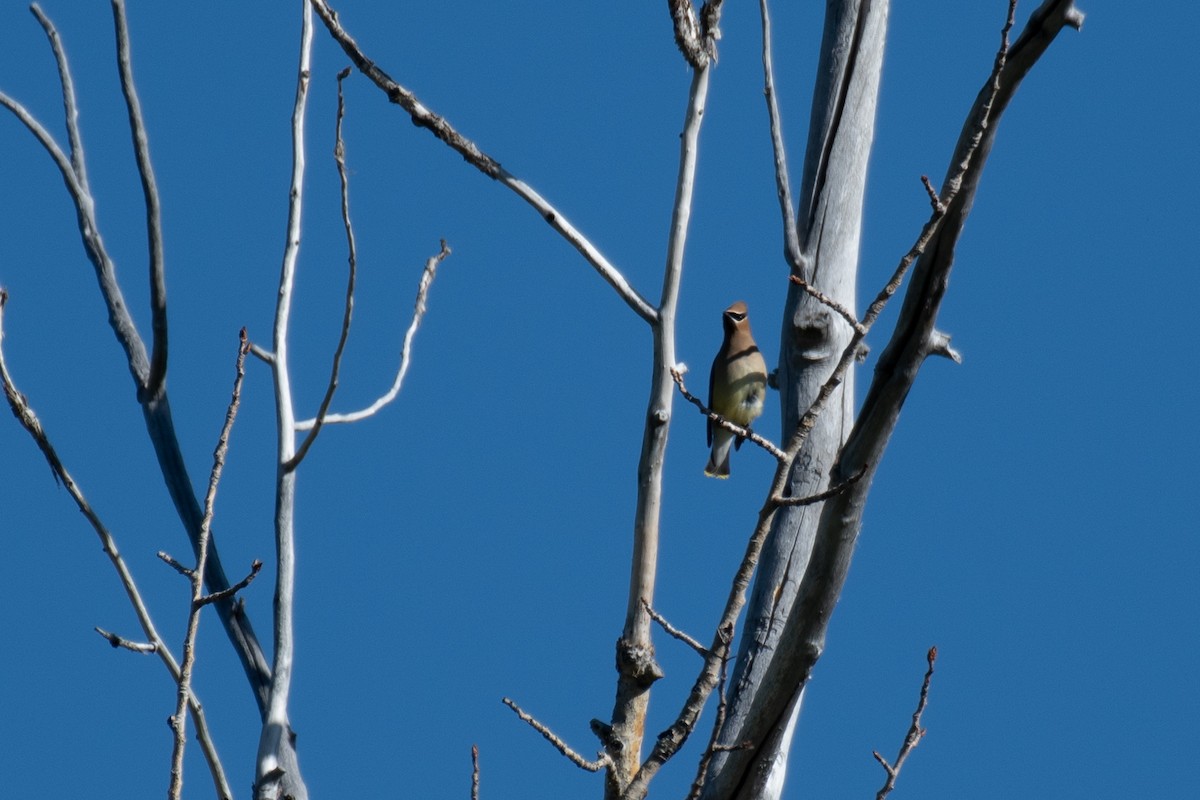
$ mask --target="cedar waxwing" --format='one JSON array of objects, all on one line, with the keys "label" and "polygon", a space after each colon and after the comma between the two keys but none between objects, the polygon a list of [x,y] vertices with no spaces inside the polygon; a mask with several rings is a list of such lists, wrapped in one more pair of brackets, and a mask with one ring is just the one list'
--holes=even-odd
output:
[{"label": "cedar waxwing", "polygon": [[[727,420],[743,427],[748,427],[763,411],[767,374],[765,362],[752,337],[746,304],[738,300],[723,312],[724,339],[711,367],[708,407]],[[710,421],[707,426],[707,441],[713,447],[704,473],[711,477],[728,478],[730,473],[729,461],[731,445],[737,450],[744,439]]]}]

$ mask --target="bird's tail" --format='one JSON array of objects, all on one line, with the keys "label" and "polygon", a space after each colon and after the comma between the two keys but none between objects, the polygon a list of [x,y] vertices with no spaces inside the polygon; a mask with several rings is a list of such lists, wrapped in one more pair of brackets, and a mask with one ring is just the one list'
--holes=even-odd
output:
[{"label": "bird's tail", "polygon": [[727,479],[730,475],[730,455],[733,438],[732,433],[722,430],[714,432],[714,440],[710,456],[705,469],[705,476]]}]

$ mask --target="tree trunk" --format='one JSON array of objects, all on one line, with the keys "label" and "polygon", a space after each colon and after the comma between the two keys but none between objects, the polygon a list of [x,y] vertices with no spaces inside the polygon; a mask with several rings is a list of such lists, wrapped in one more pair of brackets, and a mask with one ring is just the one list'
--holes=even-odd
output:
[{"label": "tree trunk", "polygon": [[[817,75],[798,214],[801,278],[844,307],[854,309],[866,170],[874,133],[875,113],[888,13],[888,0],[829,0]],[[753,747],[715,753],[702,798],[777,798],[803,687],[770,669],[787,619],[793,607],[813,549],[823,504],[780,508],[763,554],[746,616],[738,657],[730,684],[727,716],[719,741],[723,744],[750,742]],[[792,283],[784,310],[778,379],[782,408],[782,441],[789,440],[854,334],[848,323],[826,305]],[[853,371],[849,371],[816,423],[793,469],[789,486],[792,497],[813,495],[829,487],[829,474],[853,425]]]}]

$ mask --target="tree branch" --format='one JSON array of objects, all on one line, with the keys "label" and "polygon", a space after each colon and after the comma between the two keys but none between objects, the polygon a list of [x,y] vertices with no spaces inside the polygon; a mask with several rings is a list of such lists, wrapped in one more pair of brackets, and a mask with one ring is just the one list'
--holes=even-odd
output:
[{"label": "tree branch", "polygon": [[79,135],[78,114],[73,83],[66,53],[58,33],[54,25],[35,2],[30,6],[30,10],[43,29],[54,53],[61,86],[65,118],[67,126],[71,156],[72,171],[78,178],[84,190],[89,192],[86,175],[86,166],[84,162],[82,142]]},{"label": "tree branch", "polygon": [[596,772],[613,765],[611,759],[606,753],[601,752],[595,761],[589,761],[569,746],[546,726],[522,710],[518,704],[509,698],[505,697],[501,701],[518,715],[520,719],[528,724],[537,731],[563,755],[580,768],[590,772]]},{"label": "tree branch", "polygon": [[353,313],[357,258],[355,239],[349,211],[348,177],[346,168],[344,143],[342,135],[342,126],[345,109],[343,81],[349,74],[349,68],[345,68],[337,75],[338,100],[335,129],[335,144],[334,155],[340,182],[342,219],[347,241],[348,274],[342,326],[333,358],[329,382],[309,435],[304,439],[296,453],[284,467],[288,470],[294,470],[303,459],[314,442],[323,425],[337,387],[341,361],[348,338]]},{"label": "tree branch", "polygon": [[93,628],[97,633],[107,640],[114,649],[123,648],[135,653],[144,654],[153,654],[158,652],[159,648],[159,643],[155,642],[137,642],[126,639],[97,626]]},{"label": "tree branch", "polygon": [[[399,367],[391,387],[387,392],[365,408],[352,412],[337,414],[327,414],[324,418],[324,424],[341,424],[355,422],[374,415],[398,396],[411,362],[411,351],[413,340],[427,309],[426,305],[429,291],[439,265],[452,251],[442,239],[440,251],[427,260],[420,279],[414,307],[414,313],[403,340]],[[297,422],[294,428],[298,431],[311,429],[316,423],[316,418]]]},{"label": "tree branch", "polygon": [[804,274],[795,208],[791,193],[786,151],[783,139],[781,117],[778,106],[774,83],[771,24],[767,0],[759,0],[762,35],[762,56],[764,75],[764,94],[767,105],[770,135],[772,144],[777,195],[781,213],[784,238],[784,256],[794,275]]},{"label": "tree branch", "polygon": [[[642,800],[646,797],[650,782],[665,763],[676,754],[691,735],[708,698],[719,683],[722,667],[729,654],[728,650],[729,640],[725,633],[733,628],[744,604],[747,591],[775,513],[775,506],[767,504],[759,512],[758,521],[734,578],[727,601],[702,668],[681,710],[670,727],[659,734],[651,751],[622,795],[623,800]],[[787,463],[781,462],[777,468],[773,485],[782,491],[787,470]]]},{"label": "tree branch", "polygon": [[[778,743],[792,705],[786,701],[801,692],[823,650],[829,619],[843,586],[861,524],[863,507],[876,469],[921,364],[935,350],[934,324],[945,289],[956,243],[974,199],[999,118],[1020,81],[1065,24],[1079,17],[1068,0],[1049,0],[1032,15],[1024,33],[1010,49],[1008,42],[1011,14],[1003,30],[994,66],[965,124],[937,204],[919,238],[860,321],[869,329],[912,265],[913,273],[895,333],[879,360],[862,408],[829,475],[833,482],[862,471],[860,479],[821,505],[810,557],[792,604],[773,619],[778,631],[769,644],[775,656],[753,683],[762,690],[747,695],[764,714],[744,719],[737,737],[757,743],[754,752],[729,754],[722,766],[721,790],[712,792],[715,797],[763,772],[766,759],[776,759],[770,743]],[[856,330],[835,369],[834,378],[849,365],[861,335]],[[800,430],[809,425],[831,391],[827,381],[813,406],[801,419]]]},{"label": "tree branch", "polygon": [[427,129],[487,176],[503,184],[533,207],[541,217],[583,256],[634,312],[651,324],[657,318],[657,310],[630,285],[618,269],[606,259],[594,245],[567,220],[565,216],[533,189],[503,168],[498,162],[461,134],[445,119],[424,106],[413,93],[396,82],[363,53],[357,43],[341,25],[336,12],[323,0],[311,0],[311,4],[332,36],[359,70],[388,96],[389,100],[408,112],[414,124]]},{"label": "tree branch", "polygon": [[658,317],[653,325],[653,369],[638,467],[630,579],[624,623],[616,654],[618,677],[607,747],[615,766],[606,774],[605,798],[611,800],[623,795],[625,788],[639,769],[650,688],[663,674],[654,656],[650,617],[643,603],[653,603],[660,533],[664,468],[673,401],[671,370],[676,363],[675,329],[676,311],[694,195],[700,133],[706,107],[711,70],[704,68],[693,73],[680,141],[679,162]]},{"label": "tree branch", "polygon": [[[115,275],[115,267],[104,245],[95,216],[95,201],[90,192],[86,169],[86,159],[80,132],[73,82],[58,32],[36,5],[31,9],[45,32],[55,53],[63,99],[71,156],[67,157],[44,127],[18,102],[0,91],[0,105],[8,109],[32,134],[58,168],[76,211],[77,223],[85,252],[93,266],[108,313],[109,323],[125,354],[128,368],[137,390],[147,429],[168,492],[195,552],[202,513],[176,435],[165,385],[160,383],[156,392],[147,394],[151,369],[145,346],[136,328]],[[239,658],[261,710],[265,707],[270,671],[249,619],[227,602],[217,604],[218,614]],[[212,591],[219,591],[229,586],[213,539],[207,564],[206,583]]]},{"label": "tree branch", "polygon": [[749,428],[737,425],[709,408],[697,397],[688,391],[683,380],[683,368],[677,367],[671,370],[672,377],[681,395],[711,421],[716,425],[733,433],[739,437],[746,439],[770,453],[777,461],[783,459],[785,455],[776,445],[753,431]]},{"label": "tree branch", "polygon": [[[129,37],[124,0],[111,0],[117,43],[120,81],[126,104],[133,145],[144,197],[149,258],[150,296],[152,315],[152,350],[149,373],[145,379],[144,394],[152,396],[158,392],[166,376],[168,351],[168,331],[164,257],[162,237],[161,208],[154,172],[149,153],[148,137],[132,72]],[[72,141],[73,150],[77,143]]]},{"label": "tree branch", "polygon": [[290,693],[294,663],[294,624],[296,561],[294,520],[296,480],[293,458],[296,453],[293,397],[290,384],[288,333],[300,244],[305,172],[305,119],[311,71],[313,30],[312,7],[302,0],[302,22],[295,94],[291,123],[292,163],[286,231],[272,335],[272,358],[270,365],[275,397],[277,434],[275,519],[276,581],[274,594],[273,665],[256,760],[255,800],[269,800],[290,795],[299,800],[307,800],[307,790],[299,771],[289,719]]},{"label": "tree branch", "polygon": [[[182,679],[180,667],[159,634],[132,575],[119,551],[115,539],[86,499],[73,477],[62,462],[39,421],[23,394],[17,390],[8,369],[3,350],[3,314],[8,298],[7,292],[0,288],[0,378],[10,410],[34,441],[48,463],[55,478],[68,492],[101,541],[102,548],[115,569],[142,629],[148,640],[147,644],[135,644],[97,628],[98,632],[115,647],[121,646],[136,652],[156,652],[176,683]],[[189,706],[203,752],[219,798],[232,798],[232,793],[211,736],[201,704],[193,693]]]},{"label": "tree branch", "polygon": [[250,585],[261,570],[264,563],[256,558],[251,564],[250,570],[240,581],[220,591],[204,595],[197,601],[201,606],[213,604],[231,598]]},{"label": "tree branch", "polygon": [[204,516],[201,523],[199,553],[196,566],[191,575],[191,599],[183,647],[183,661],[178,682],[177,703],[171,722],[174,732],[174,740],[168,798],[179,800],[182,791],[183,775],[183,759],[186,742],[186,720],[184,712],[191,699],[192,691],[191,682],[195,659],[195,644],[204,592],[203,577],[208,548],[216,494],[228,449],[228,440],[239,408],[242,383],[245,375],[244,362],[249,347],[244,327],[240,333],[238,352],[236,360],[236,375],[230,401],[214,453],[208,488],[204,502]]},{"label": "tree branch", "polygon": [[718,742],[720,734],[726,715],[727,706],[724,694],[729,660],[728,643],[732,641],[734,631],[732,626],[722,630],[726,643],[726,655],[722,658],[720,666],[717,685],[715,689],[718,699],[718,706],[715,715],[709,742],[699,761],[697,773],[690,791],[686,800],[698,800],[706,780],[708,767],[715,752],[729,748],[720,746]]},{"label": "tree branch", "polygon": [[472,745],[471,751],[472,755],[472,769],[471,800],[479,800],[480,769],[479,768],[479,751],[477,745]]},{"label": "tree branch", "polygon": [[877,751],[873,751],[873,756],[881,765],[887,774],[885,784],[877,793],[876,800],[883,800],[893,790],[900,771],[908,756],[926,734],[926,729],[920,725],[922,715],[926,707],[937,651],[936,646],[930,648],[927,654],[928,669],[925,674],[920,692],[917,708],[912,716],[912,722],[894,763],[890,765]]},{"label": "tree branch", "polygon": [[687,645],[703,657],[708,657],[709,651],[699,641],[672,625],[646,601],[642,600],[647,612],[654,621],[669,635]]},{"label": "tree branch", "polygon": [[811,285],[797,274],[791,274],[788,279],[795,284],[820,303],[831,309],[845,320],[855,332],[865,336],[866,330],[857,319],[852,311]]}]

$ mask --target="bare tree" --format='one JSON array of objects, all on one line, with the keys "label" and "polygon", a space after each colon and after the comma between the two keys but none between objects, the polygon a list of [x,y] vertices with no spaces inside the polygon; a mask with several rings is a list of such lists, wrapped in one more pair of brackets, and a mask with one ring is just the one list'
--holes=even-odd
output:
[{"label": "bare tree", "polygon": [[[485,175],[514,193],[575,249],[651,333],[652,368],[637,477],[630,583],[616,656],[618,676],[612,715],[591,723],[601,748],[591,760],[509,699],[508,706],[582,769],[605,772],[605,797],[637,800],[691,737],[712,694],[718,694],[716,721],[700,760],[692,795],[707,798],[778,798],[807,680],[822,651],[829,618],[844,583],[872,479],[919,368],[930,354],[958,358],[935,323],[959,235],[972,204],[999,120],[1021,80],[1065,25],[1079,28],[1083,18],[1070,0],[1045,0],[1014,40],[1015,0],[1008,5],[993,66],[966,121],[940,190],[926,180],[932,213],[914,243],[860,317],[855,308],[863,202],[888,14],[888,0],[829,1],[797,209],[793,194],[773,70],[771,25],[767,0],[760,0],[765,92],[783,237],[780,289],[787,292],[776,381],[781,397],[783,443],[780,447],[708,410],[688,389],[676,352],[676,315],[695,189],[699,139],[718,53],[722,2],[668,1],[676,46],[692,75],[682,121],[676,185],[658,300],[650,300],[557,207],[424,103],[358,45],[347,22],[324,0],[305,0],[292,125],[292,165],[285,244],[270,343],[244,341],[238,351],[238,378],[204,502],[194,494],[167,398],[168,336],[166,283],[158,193],[136,90],[123,0],[112,0],[121,80],[145,203],[152,318],[149,348],[129,314],[95,215],[67,53],[47,16],[33,6],[58,62],[68,135],[65,149],[20,103],[0,92],[0,100],[52,158],[74,203],[83,245],[96,272],[114,333],[123,348],[161,472],[194,552],[195,566],[171,562],[191,580],[191,606],[181,665],[159,635],[108,530],[79,491],[0,355],[0,372],[10,406],[101,538],[138,613],[146,643],[104,632],[113,645],[157,652],[178,686],[170,796],[180,796],[186,708],[199,732],[219,798],[233,796],[190,683],[196,630],[203,606],[213,605],[243,666],[262,720],[254,781],[256,798],[308,797],[289,720],[294,657],[296,473],[325,426],[368,418],[397,397],[436,268],[450,252],[445,242],[426,264],[394,381],[389,391],[361,411],[334,413],[332,407],[353,314],[357,261],[339,108],[336,156],[349,267],[340,332],[321,403],[312,419],[297,419],[288,344],[305,194],[307,102],[317,21],[363,75],[408,115]],[[716,625],[703,642],[676,630],[654,609],[665,457],[677,391],[710,419],[769,452],[778,464]],[[257,564],[240,583],[228,580],[213,533],[213,503],[248,352],[270,369],[276,409],[275,570],[270,664],[236,595],[257,574]],[[651,688],[662,676],[651,633],[655,623],[691,645],[703,662],[671,725],[648,748],[643,740]],[[863,355],[866,335],[910,274],[898,325],[883,351],[861,410],[853,412],[854,363]],[[921,700],[900,756],[888,770],[887,793],[919,734],[934,656],[932,650]],[[744,605],[747,614],[734,663],[734,633]]]}]

